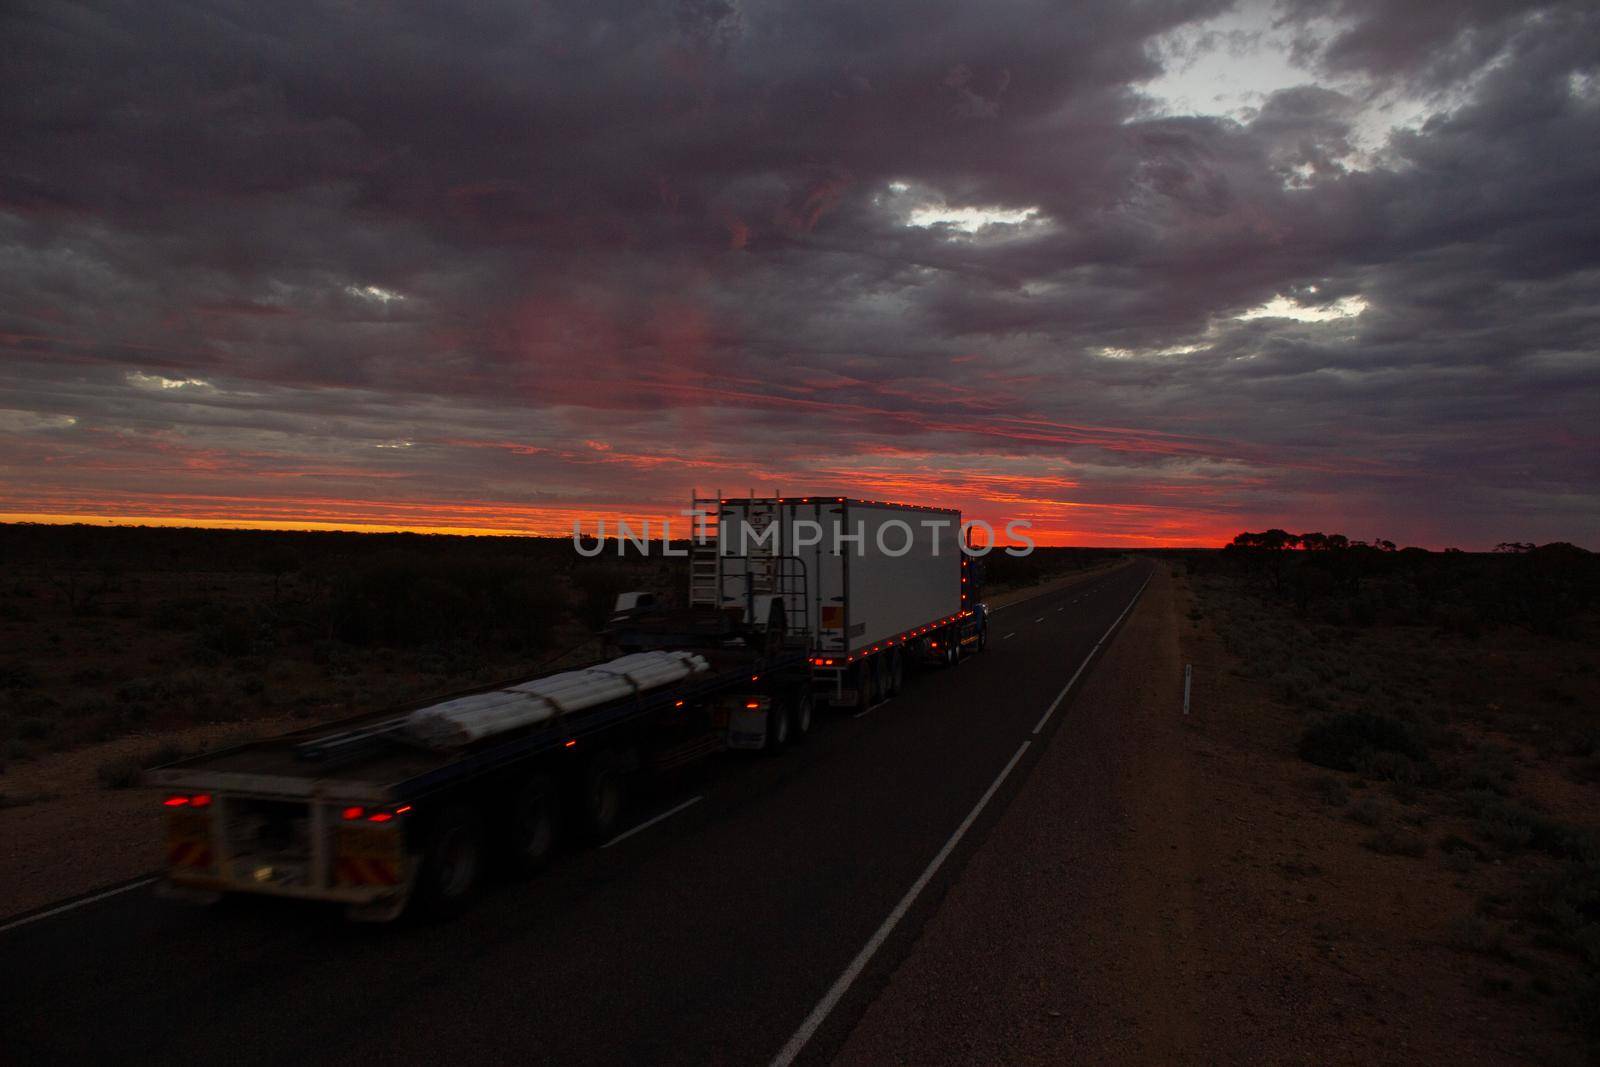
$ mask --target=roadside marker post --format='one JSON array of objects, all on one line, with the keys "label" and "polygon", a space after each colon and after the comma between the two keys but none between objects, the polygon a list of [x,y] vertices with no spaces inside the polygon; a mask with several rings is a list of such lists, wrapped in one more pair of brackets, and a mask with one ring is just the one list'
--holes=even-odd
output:
[{"label": "roadside marker post", "polygon": [[1190,710],[1190,699],[1192,675],[1192,664],[1186,664],[1184,678],[1183,709],[1183,715],[1188,717]]}]

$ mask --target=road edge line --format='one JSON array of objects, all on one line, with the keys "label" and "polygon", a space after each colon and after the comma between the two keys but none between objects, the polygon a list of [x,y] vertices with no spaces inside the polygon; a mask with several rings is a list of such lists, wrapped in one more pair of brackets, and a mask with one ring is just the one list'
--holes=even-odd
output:
[{"label": "road edge line", "polygon": [[771,1067],[789,1067],[896,927],[971,827],[1032,744],[1032,740],[1025,740],[955,831],[841,975],[834,983],[771,1062]]},{"label": "road edge line", "polygon": [[0,923],[0,934],[19,928],[50,917],[149,885],[157,881],[159,876],[150,875],[122,885],[92,893],[64,903],[27,914],[13,920]]},{"label": "road edge line", "polygon": [[683,811],[704,799],[704,793],[694,797],[643,822],[620,834],[601,845],[601,849],[608,848]]},{"label": "road edge line", "polygon": [[1126,607],[1086,656],[1074,673],[1054,699],[1032,731],[1032,736],[1038,736],[1053,714],[1099,650],[1111,636],[1136,603],[1151,579],[1148,575]]}]

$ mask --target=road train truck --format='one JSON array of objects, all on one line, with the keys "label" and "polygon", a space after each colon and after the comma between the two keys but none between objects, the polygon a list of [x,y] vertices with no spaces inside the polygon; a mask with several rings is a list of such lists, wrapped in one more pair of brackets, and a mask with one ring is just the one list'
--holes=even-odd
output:
[{"label": "road train truck", "polygon": [[355,919],[388,920],[409,909],[451,911],[465,903],[489,869],[528,875],[545,866],[562,840],[606,841],[621,831],[630,789],[639,775],[663,771],[728,748],[777,753],[811,732],[818,702],[859,707],[894,695],[909,665],[952,664],[985,644],[985,613],[976,600],[977,569],[961,551],[957,512],[832,497],[717,499],[700,502],[703,535],[691,546],[686,603],[665,607],[654,593],[624,593],[595,662],[314,727],[188,758],[146,772],[146,783],[160,788],[166,823],[164,894],[197,901],[242,893],[337,902]]}]

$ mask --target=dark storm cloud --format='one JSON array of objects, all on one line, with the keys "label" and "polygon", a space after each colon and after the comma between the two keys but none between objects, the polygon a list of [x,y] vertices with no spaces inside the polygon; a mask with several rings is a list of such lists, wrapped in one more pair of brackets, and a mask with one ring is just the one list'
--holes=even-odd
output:
[{"label": "dark storm cloud", "polygon": [[[414,516],[413,525],[491,525],[491,510],[674,506],[692,482],[936,495],[1104,536],[1202,536],[1263,519],[1435,542],[1596,537],[1595,438],[1600,140],[1600,21],[1583,5],[1287,3],[1271,16],[1295,31],[1306,83],[1273,92],[1242,116],[1161,116],[1140,93],[1163,71],[1156,39],[1222,11],[1224,4],[742,4],[406,5],[8,8],[0,101],[0,377],[0,473],[12,511],[231,514]],[[1362,124],[1381,93],[1411,93],[1433,116],[1373,152]],[[1237,315],[1281,296],[1305,309],[1366,310],[1320,323]],[[1034,213],[967,233],[960,208]]]}]

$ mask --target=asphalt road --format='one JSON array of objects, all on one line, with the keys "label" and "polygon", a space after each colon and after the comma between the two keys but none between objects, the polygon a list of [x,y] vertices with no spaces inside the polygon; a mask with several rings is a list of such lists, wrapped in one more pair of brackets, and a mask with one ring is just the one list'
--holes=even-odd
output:
[{"label": "asphalt road", "polygon": [[[251,899],[199,910],[157,899],[145,888],[100,900],[0,933],[0,1060],[17,1063],[68,1060],[264,1062],[410,1060],[448,1056],[556,1063],[769,1063],[787,1046],[803,1063],[824,1061],[840,1044],[1051,736],[1071,729],[1070,696],[1036,735],[1044,713],[1145,581],[1152,565],[1141,561],[1070,588],[1009,606],[993,615],[988,651],[952,668],[909,674],[901,696],[858,717],[829,713],[806,743],[774,761],[729,753],[663,786],[638,804],[637,823],[698,797],[703,799],[607,848],[569,855],[533,882],[492,886],[466,915],[438,925],[373,927],[346,923],[336,911],[301,904]],[[940,853],[947,857],[890,930],[884,925]],[[1010,763],[1013,767],[953,849],[946,846]],[[791,1039],[809,1024],[803,1048]]]}]

